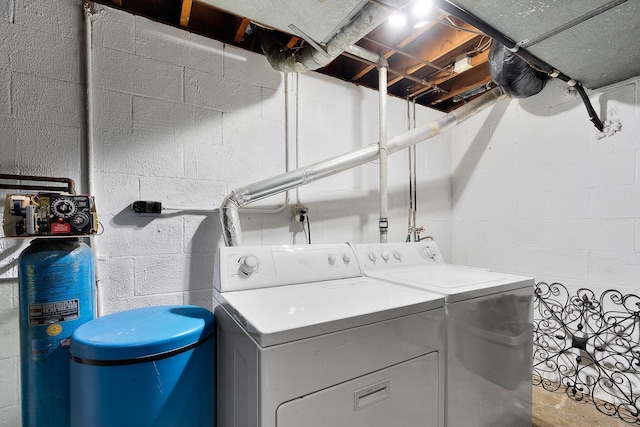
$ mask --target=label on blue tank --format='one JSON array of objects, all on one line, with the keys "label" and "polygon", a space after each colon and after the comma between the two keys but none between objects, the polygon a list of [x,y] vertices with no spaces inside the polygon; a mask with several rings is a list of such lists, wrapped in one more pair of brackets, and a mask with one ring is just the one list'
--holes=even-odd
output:
[{"label": "label on blue tank", "polygon": [[29,325],[34,326],[48,324],[55,322],[61,322],[79,319],[80,308],[79,299],[68,300],[48,303],[29,304],[28,311]]}]

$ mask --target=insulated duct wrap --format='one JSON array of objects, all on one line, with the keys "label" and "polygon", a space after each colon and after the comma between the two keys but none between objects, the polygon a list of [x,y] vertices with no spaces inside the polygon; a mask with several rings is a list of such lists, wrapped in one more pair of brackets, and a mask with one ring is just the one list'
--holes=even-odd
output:
[{"label": "insulated duct wrap", "polygon": [[355,43],[388,18],[390,13],[388,9],[374,3],[368,3],[349,24],[344,27],[323,47],[324,51],[319,50],[310,44],[306,45],[301,48],[285,48],[270,30],[262,29],[259,33],[259,38],[263,52],[274,70],[290,73],[296,73],[316,70],[327,65],[345,51],[349,51]]},{"label": "insulated duct wrap", "polygon": [[525,61],[502,44],[494,40],[488,56],[490,73],[494,81],[512,98],[524,98],[532,96],[540,92],[544,87],[548,78],[545,73],[535,70]]}]

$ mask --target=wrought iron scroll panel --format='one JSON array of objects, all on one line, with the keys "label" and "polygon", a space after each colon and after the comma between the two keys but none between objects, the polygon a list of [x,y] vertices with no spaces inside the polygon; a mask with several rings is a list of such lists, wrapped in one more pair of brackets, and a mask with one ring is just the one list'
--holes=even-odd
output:
[{"label": "wrought iron scroll panel", "polygon": [[607,290],[597,297],[593,291],[583,288],[572,294],[560,283],[549,284],[542,282],[535,285],[534,306],[534,351],[533,362],[534,384],[555,392],[564,385],[567,396],[573,400],[593,403],[598,410],[606,415],[619,418],[629,424],[640,425],[640,338],[640,297],[633,294],[623,294],[616,290]]}]

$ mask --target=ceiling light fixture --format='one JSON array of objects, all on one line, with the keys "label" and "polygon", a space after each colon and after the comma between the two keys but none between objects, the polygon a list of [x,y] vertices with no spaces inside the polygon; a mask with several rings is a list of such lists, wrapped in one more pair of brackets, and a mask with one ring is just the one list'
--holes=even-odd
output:
[{"label": "ceiling light fixture", "polygon": [[414,0],[412,7],[412,15],[416,22],[427,21],[427,17],[430,15],[434,8],[433,4],[431,0]]},{"label": "ceiling light fixture", "polygon": [[395,28],[404,28],[410,23],[414,28],[418,28],[422,27],[428,23],[434,9],[433,0],[414,0],[411,5],[411,12],[399,9],[395,9],[388,19],[390,25]]},{"label": "ceiling light fixture", "polygon": [[389,16],[388,21],[391,26],[395,28],[402,28],[406,26],[408,20],[407,16],[403,13],[399,12],[395,12]]}]

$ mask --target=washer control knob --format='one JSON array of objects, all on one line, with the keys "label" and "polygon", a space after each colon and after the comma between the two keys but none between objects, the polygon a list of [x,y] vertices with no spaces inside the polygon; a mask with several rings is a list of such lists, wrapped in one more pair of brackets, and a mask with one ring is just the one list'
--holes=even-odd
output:
[{"label": "washer control knob", "polygon": [[382,260],[383,259],[386,263],[389,259],[389,252],[385,250],[384,249],[381,253]]},{"label": "washer control knob", "polygon": [[259,266],[259,262],[257,257],[253,255],[248,255],[241,258],[240,263],[240,272],[246,276],[249,276],[257,271]]},{"label": "washer control knob", "polygon": [[436,253],[433,249],[427,246],[427,247],[424,248],[424,252],[427,257],[435,261]]},{"label": "washer control knob", "polygon": [[377,260],[377,257],[375,253],[376,252],[370,251],[368,255],[369,259],[374,262]]},{"label": "washer control knob", "polygon": [[401,261],[401,252],[396,249],[394,250],[393,251],[393,255],[396,260]]},{"label": "washer control knob", "polygon": [[328,261],[330,265],[334,265],[336,260],[336,256],[334,254],[330,254],[328,257]]},{"label": "washer control knob", "polygon": [[342,259],[345,264],[349,264],[351,259],[351,257],[349,253],[344,253],[342,257]]}]

